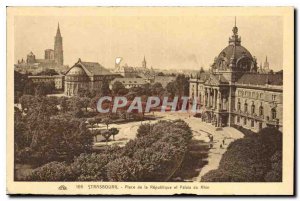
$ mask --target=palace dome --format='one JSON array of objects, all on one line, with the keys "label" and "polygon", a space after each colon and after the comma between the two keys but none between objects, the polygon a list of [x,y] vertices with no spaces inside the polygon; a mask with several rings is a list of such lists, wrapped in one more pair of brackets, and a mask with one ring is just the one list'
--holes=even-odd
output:
[{"label": "palace dome", "polygon": [[232,30],[233,34],[229,39],[228,43],[229,42],[228,46],[224,48],[214,60],[214,62],[211,67],[212,67],[213,71],[226,71],[230,69],[233,70],[248,72],[249,71],[255,72],[257,69],[256,58],[252,56],[250,52],[244,47],[241,44],[241,37],[239,37],[238,33],[238,29],[236,25],[236,23]]},{"label": "palace dome", "polygon": [[[246,57],[245,56],[252,60],[253,58],[250,52],[244,47],[240,45],[236,45],[235,48],[235,57],[237,60],[242,57]],[[234,50],[234,45],[229,45],[223,49],[218,56],[218,58],[222,58],[226,57],[226,58],[229,62],[233,54]]]}]

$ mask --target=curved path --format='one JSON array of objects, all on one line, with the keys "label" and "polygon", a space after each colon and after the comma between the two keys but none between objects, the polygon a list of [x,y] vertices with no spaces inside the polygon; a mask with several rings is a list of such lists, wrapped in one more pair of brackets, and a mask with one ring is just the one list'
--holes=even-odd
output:
[{"label": "curved path", "polygon": [[[216,128],[210,124],[202,122],[200,118],[193,117],[193,115],[188,113],[176,112],[168,112],[164,113],[160,112],[155,112],[154,116],[158,119],[149,121],[144,121],[144,123],[155,123],[160,120],[170,120],[181,119],[187,122],[191,128],[193,132],[193,139],[200,140],[208,143],[210,142],[209,135],[213,135],[213,148],[209,149],[208,153],[207,164],[200,171],[198,176],[192,179],[192,181],[201,181],[201,177],[209,171],[215,169],[217,169],[222,156],[226,151],[229,144],[237,139],[241,138],[245,135],[233,127],[225,127],[220,130],[216,130]],[[141,123],[142,122],[130,122],[123,124],[113,124],[109,125],[110,128],[114,127],[119,129],[119,134],[115,136],[116,141],[109,142],[109,144],[117,142],[122,143],[118,145],[125,145],[130,139],[134,139],[136,136],[137,130]],[[106,126],[100,123],[97,129],[102,128],[106,128]],[[223,145],[223,139],[225,143]],[[102,142],[98,145],[103,144]],[[222,144],[222,147],[219,146]]]}]

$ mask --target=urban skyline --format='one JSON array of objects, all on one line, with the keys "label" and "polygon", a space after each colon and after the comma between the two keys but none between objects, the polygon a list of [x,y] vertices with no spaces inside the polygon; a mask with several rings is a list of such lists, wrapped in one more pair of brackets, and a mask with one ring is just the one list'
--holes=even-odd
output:
[{"label": "urban skyline", "polygon": [[[230,36],[231,32],[231,28],[234,23],[234,17],[228,17],[222,18],[214,17],[209,17],[206,19],[199,17],[186,17],[182,19],[174,19],[163,17],[150,18],[144,17],[127,17],[126,19],[119,17],[104,17],[90,18],[88,17],[83,20],[75,17],[16,17],[15,24],[15,63],[19,59],[24,58],[31,50],[37,57],[42,58],[46,48],[53,45],[53,39],[58,22],[60,23],[62,36],[64,41],[65,64],[71,66],[80,58],[87,61],[95,61],[100,63],[107,68],[114,68],[115,58],[119,56],[123,58],[123,65],[126,63],[131,66],[141,66],[142,59],[145,55],[149,66],[159,69],[190,69],[197,70],[201,67],[208,69],[217,53],[216,49],[220,51]],[[267,55],[270,64],[270,68],[277,71],[282,69],[282,33],[274,30],[278,27],[282,27],[282,20],[278,17],[241,17],[237,16],[237,23],[242,41],[242,45],[247,47],[250,51],[257,59],[259,65],[264,62]],[[160,31],[148,33],[144,31],[139,27],[143,26],[155,28]],[[74,32],[78,27],[83,28],[88,30],[92,29],[100,31]],[[48,29],[42,33],[37,32],[38,29]],[[128,34],[132,34],[131,39],[125,40],[122,38],[130,38]],[[166,41],[162,43],[154,42],[160,40]],[[249,31],[253,27],[258,31]],[[19,33],[22,28],[22,38]],[[205,33],[200,30],[206,29]],[[96,42],[90,43],[91,39]],[[79,43],[75,46],[71,44]],[[132,20],[132,24],[128,23]]]}]

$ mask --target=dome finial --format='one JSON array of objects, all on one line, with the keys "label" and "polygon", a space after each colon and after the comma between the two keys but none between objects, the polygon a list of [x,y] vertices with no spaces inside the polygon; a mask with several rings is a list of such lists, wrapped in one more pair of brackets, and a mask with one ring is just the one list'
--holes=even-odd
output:
[{"label": "dome finial", "polygon": [[232,30],[233,34],[229,39],[229,44],[232,45],[240,45],[241,43],[241,39],[238,35],[238,27],[236,25],[236,15],[235,17],[234,26]]},{"label": "dome finial", "polygon": [[237,35],[238,31],[238,29],[236,25],[236,15],[235,17],[235,21],[234,25],[233,30],[232,30],[234,35]]},{"label": "dome finial", "polygon": [[236,26],[236,15],[235,17],[235,28]]}]

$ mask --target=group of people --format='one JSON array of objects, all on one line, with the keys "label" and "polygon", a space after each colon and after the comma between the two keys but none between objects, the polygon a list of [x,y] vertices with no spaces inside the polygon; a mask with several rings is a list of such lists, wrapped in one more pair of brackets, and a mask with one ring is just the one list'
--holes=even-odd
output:
[{"label": "group of people", "polygon": [[[213,135],[212,134],[208,134],[210,135],[208,136],[210,140],[210,143],[209,148],[212,148],[213,146]],[[220,148],[224,148],[223,147],[225,144],[225,139],[224,137],[221,144],[220,142]]]}]

